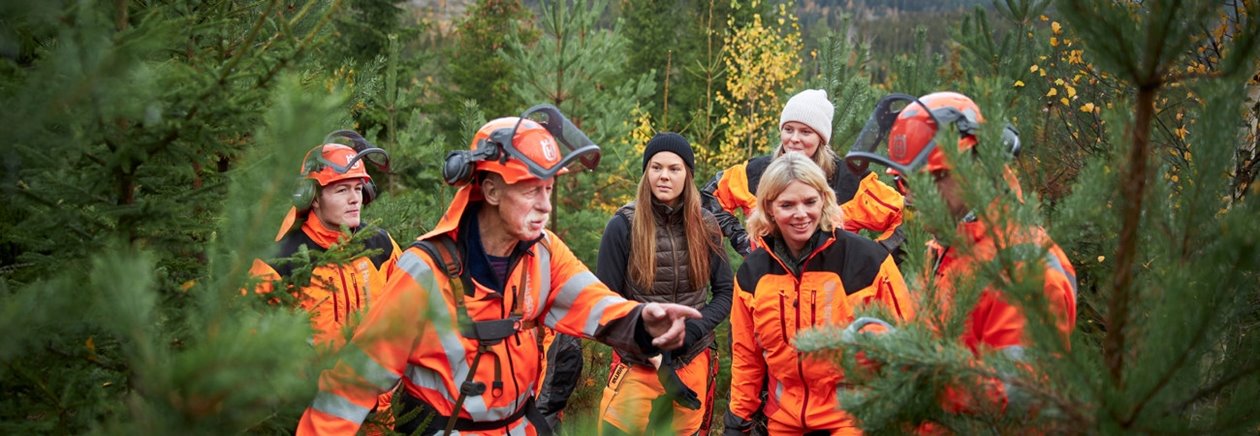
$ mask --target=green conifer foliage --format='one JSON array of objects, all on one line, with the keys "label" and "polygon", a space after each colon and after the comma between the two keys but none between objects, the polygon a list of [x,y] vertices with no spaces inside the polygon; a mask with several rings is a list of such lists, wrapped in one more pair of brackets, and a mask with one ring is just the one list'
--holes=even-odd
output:
[{"label": "green conifer foliage", "polygon": [[565,175],[557,179],[550,229],[558,233],[582,260],[590,265],[594,264],[600,233],[612,212],[591,207],[600,198],[601,172],[620,167],[623,160],[637,160],[642,157],[634,152],[628,139],[635,120],[628,117],[637,105],[641,107],[654,88],[650,77],[646,74],[627,81],[623,72],[627,42],[618,25],[602,25],[600,19],[608,6],[605,0],[580,0],[573,2],[559,1],[543,3],[537,14],[537,25],[543,34],[534,44],[517,37],[511,40],[505,53],[513,70],[513,92],[529,104],[549,103],[558,107],[602,149],[600,169],[593,173]]},{"label": "green conifer foliage", "polygon": [[[1260,32],[1246,3],[1196,4],[1181,2],[1086,2],[1056,1],[1050,17],[1039,16],[1045,2],[1008,1],[1002,16],[1027,34],[984,34],[962,41],[964,70],[973,73],[966,83],[938,83],[933,86],[963,91],[975,99],[988,121],[980,134],[979,160],[964,157],[945,147],[956,174],[965,180],[968,204],[996,204],[1002,211],[994,224],[1043,224],[1068,254],[1079,274],[1078,321],[1069,346],[1057,337],[1035,267],[1040,251],[1009,247],[957,284],[951,310],[942,310],[936,285],[917,258],[902,267],[921,304],[917,317],[890,334],[843,337],[833,330],[799,336],[798,346],[836,358],[845,368],[850,387],[841,389],[842,403],[872,433],[905,433],[929,422],[957,433],[1042,431],[1050,433],[1183,432],[1230,433],[1255,431],[1260,359],[1255,355],[1260,257],[1255,195],[1237,195],[1238,162],[1247,160],[1252,122],[1243,119],[1245,79],[1255,71],[1255,41]],[[1022,309],[1029,320],[1023,356],[981,351],[979,361],[955,339],[966,325],[964,315],[987,284]],[[1066,189],[1042,190],[1048,179],[1034,180],[1037,192],[1054,192],[1052,210],[1026,189],[1023,202],[1002,189],[1000,167],[1009,162],[998,145],[998,123],[1012,121],[1025,132],[1025,153],[1011,166],[1028,169],[1055,153],[1070,153],[1081,161]],[[932,195],[916,195],[916,213],[910,225],[931,230],[945,244],[955,244],[941,200]],[[944,412],[940,400],[947,389],[984,399],[996,378],[1006,385],[1006,404],[978,402],[966,413]],[[909,180],[917,194],[933,184],[925,175]],[[858,364],[857,353],[884,364],[875,369]],[[986,28],[982,18],[964,23],[964,29]],[[956,137],[944,136],[937,142],[951,145]]]}]

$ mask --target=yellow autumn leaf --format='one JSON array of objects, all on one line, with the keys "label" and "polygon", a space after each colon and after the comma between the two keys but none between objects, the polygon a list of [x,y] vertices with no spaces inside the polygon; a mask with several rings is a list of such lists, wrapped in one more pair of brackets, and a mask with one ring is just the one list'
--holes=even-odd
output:
[{"label": "yellow autumn leaf", "polygon": [[1179,176],[1174,174],[1170,178],[1171,181],[1175,183],[1178,182],[1179,182]]},{"label": "yellow autumn leaf", "polygon": [[1061,78],[1059,78],[1054,81],[1055,85],[1059,86],[1063,86],[1064,84],[1064,80]]},{"label": "yellow autumn leaf", "polygon": [[1038,73],[1040,77],[1045,77],[1046,75],[1046,71],[1044,70],[1039,70]]},{"label": "yellow autumn leaf", "polygon": [[1039,66],[1035,64],[1033,65],[1031,65],[1029,69],[1029,72],[1036,72],[1039,70]]},{"label": "yellow autumn leaf", "polygon": [[1095,105],[1092,103],[1086,103],[1079,108],[1083,112],[1091,113],[1095,110]]},{"label": "yellow autumn leaf", "polygon": [[1023,87],[1025,86],[1024,82],[1018,80],[1014,82],[1013,86],[1017,88]]},{"label": "yellow autumn leaf", "polygon": [[1040,21],[1045,22],[1049,20],[1048,16],[1044,15],[1040,15],[1039,17]]},{"label": "yellow autumn leaf", "polygon": [[1057,47],[1058,45],[1058,38],[1056,37],[1051,37],[1049,40],[1050,45],[1053,47]]},{"label": "yellow autumn leaf", "polygon": [[1061,33],[1061,26],[1059,22],[1056,21],[1051,23],[1051,29],[1053,33],[1057,35],[1057,34]]},{"label": "yellow autumn leaf", "polygon": [[1058,93],[1057,88],[1051,87],[1045,96],[1048,97],[1052,97],[1057,95]]},{"label": "yellow autumn leaf", "polygon": [[1065,88],[1068,98],[1074,98],[1076,94],[1076,92],[1075,88],[1069,85],[1065,87]]},{"label": "yellow autumn leaf", "polygon": [[1097,261],[1100,263],[1104,261],[1106,257],[1101,255],[1097,257]]},{"label": "yellow autumn leaf", "polygon": [[1070,101],[1066,98],[1061,98],[1060,101],[1061,104],[1065,106],[1070,106]]},{"label": "yellow autumn leaf", "polygon": [[1188,130],[1185,126],[1181,126],[1175,130],[1175,134],[1180,140],[1184,141],[1186,136],[1188,132]]}]

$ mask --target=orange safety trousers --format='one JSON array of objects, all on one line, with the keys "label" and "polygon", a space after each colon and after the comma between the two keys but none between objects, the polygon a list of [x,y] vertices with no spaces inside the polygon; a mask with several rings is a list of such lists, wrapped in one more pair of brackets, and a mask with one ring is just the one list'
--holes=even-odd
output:
[{"label": "orange safety trousers", "polygon": [[[610,367],[608,383],[603,392],[599,410],[602,419],[625,433],[638,434],[656,423],[649,423],[653,410],[653,402],[666,394],[658,378],[656,369],[648,366],[626,364],[615,352]],[[675,370],[680,380],[700,397],[702,406],[696,411],[670,402],[673,409],[672,435],[696,435],[702,428],[706,428],[712,413],[712,405],[718,361],[716,352],[710,348],[696,356],[687,364]]]}]

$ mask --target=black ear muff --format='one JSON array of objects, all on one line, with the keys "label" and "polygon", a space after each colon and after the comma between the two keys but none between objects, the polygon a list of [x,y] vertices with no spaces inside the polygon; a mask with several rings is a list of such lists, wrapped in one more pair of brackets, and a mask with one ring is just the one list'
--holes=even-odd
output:
[{"label": "black ear muff", "polygon": [[1002,142],[1010,154],[1010,158],[1017,158],[1022,150],[1022,146],[1018,131],[1013,125],[1008,124],[1004,126],[1002,134]]},{"label": "black ear muff", "polygon": [[376,197],[376,193],[377,191],[374,183],[370,180],[365,180],[362,189],[362,205],[366,206],[372,202]]},{"label": "black ear muff", "polygon": [[449,185],[456,186],[461,186],[471,181],[474,170],[475,162],[472,157],[473,153],[466,150],[455,150],[446,155],[442,172],[443,180]]},{"label": "black ear muff", "polygon": [[472,181],[476,162],[494,159],[500,156],[500,145],[496,142],[484,139],[478,143],[477,149],[472,151],[464,150],[451,151],[446,155],[442,172],[443,179],[448,185],[461,186]]}]

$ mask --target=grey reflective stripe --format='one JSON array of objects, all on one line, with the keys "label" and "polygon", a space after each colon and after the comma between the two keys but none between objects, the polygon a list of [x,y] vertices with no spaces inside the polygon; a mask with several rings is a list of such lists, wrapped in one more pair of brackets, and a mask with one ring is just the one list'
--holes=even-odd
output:
[{"label": "grey reflective stripe", "polygon": [[834,288],[828,290],[824,290],[824,313],[823,315],[824,325],[833,325],[833,308],[835,295],[836,293]]},{"label": "grey reflective stripe", "polygon": [[532,314],[528,314],[530,319],[537,319],[546,305],[551,292],[551,254],[546,244],[534,244],[538,247],[537,254],[537,268],[539,272],[540,287],[539,292],[540,298],[538,302],[536,311]]},{"label": "grey reflective stripe", "polygon": [[452,314],[446,308],[445,300],[441,297],[445,290],[438,285],[436,277],[430,265],[412,250],[407,250],[400,258],[397,263],[398,267],[406,272],[421,288],[423,292],[429,296],[429,301],[427,319],[438,331],[440,337],[451,330]]},{"label": "grey reflective stripe", "polygon": [[598,278],[592,273],[587,270],[573,276],[561,287],[560,292],[556,298],[554,303],[544,320],[545,325],[554,328],[559,321],[565,318],[583,289],[592,284],[598,282]]},{"label": "grey reflective stripe", "polygon": [[447,401],[453,404],[456,400],[450,393],[443,378],[435,371],[415,365],[410,365],[406,372],[409,381],[415,386],[432,390],[437,392],[443,396]]},{"label": "grey reflective stripe", "polygon": [[[454,381],[458,384],[467,379],[470,368],[467,359],[468,350],[464,346],[457,330],[452,327],[453,314],[442,295],[451,291],[438,287],[431,268],[410,250],[399,261],[399,266],[408,272],[425,290],[436,290],[427,292],[432,324],[437,332],[438,340],[447,359]],[[468,412],[473,420],[485,420],[486,409],[485,400],[479,396],[469,396],[464,402],[464,410]],[[442,392],[452,403],[456,400],[450,397],[450,392]],[[461,294],[453,298],[463,298]]]},{"label": "grey reflective stripe", "polygon": [[1061,274],[1069,281],[1074,298],[1077,296],[1078,288],[1076,277],[1068,272],[1062,263],[1052,250],[1037,244],[1029,243],[1012,246],[1011,248],[1022,254],[1028,251],[1028,257],[1034,257],[1039,256],[1043,257],[1048,268],[1057,271]]},{"label": "grey reflective stripe", "polygon": [[593,336],[599,327],[605,311],[608,306],[626,301],[624,298],[609,295],[600,299],[593,307],[589,313],[583,327],[583,333],[587,336]]},{"label": "grey reflective stripe", "polygon": [[[1009,407],[1015,410],[1027,410],[1031,404],[1031,396],[1021,388],[1012,383],[1015,375],[1003,372],[999,374],[999,378],[1001,379]],[[1004,347],[998,351],[1015,361],[1020,362],[1026,361],[1025,350],[1023,346],[1015,345]]]},{"label": "grey reflective stripe", "polygon": [[781,404],[782,402],[782,398],[784,390],[783,384],[776,382],[775,393],[775,399],[776,403]]},{"label": "grey reflective stripe", "polygon": [[394,386],[399,381],[400,377],[382,366],[359,348],[352,341],[343,348],[342,360],[350,364],[357,374],[362,377],[370,384],[382,392]]},{"label": "grey reflective stripe", "polygon": [[516,425],[511,427],[507,434],[511,436],[527,436],[527,429],[530,422],[525,417],[521,417]]},{"label": "grey reflective stripe", "polygon": [[1012,346],[1007,346],[1000,349],[1000,352],[1015,361],[1026,361],[1025,353],[1025,349],[1023,346],[1015,345],[1010,345]]},{"label": "grey reflective stripe", "polygon": [[362,422],[366,417],[371,409],[359,406],[351,402],[347,399],[339,395],[321,391],[317,395],[312,404],[312,408],[319,411],[357,424]]},{"label": "grey reflective stripe", "polygon": [[1048,252],[1046,256],[1048,265],[1052,268],[1058,271],[1065,276],[1070,283],[1074,299],[1078,293],[1078,287],[1076,277],[1068,272],[1064,267],[1057,256],[1052,252]]}]

